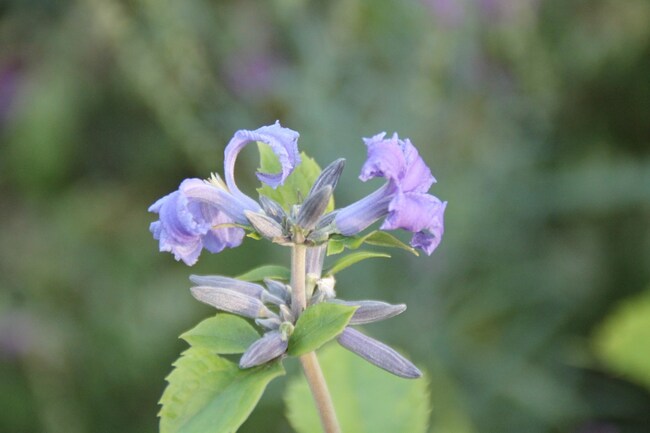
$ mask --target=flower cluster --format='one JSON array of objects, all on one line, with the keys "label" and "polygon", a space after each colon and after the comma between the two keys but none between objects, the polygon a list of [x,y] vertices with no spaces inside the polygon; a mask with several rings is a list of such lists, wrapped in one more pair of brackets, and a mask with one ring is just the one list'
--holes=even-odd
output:
[{"label": "flower cluster", "polygon": [[303,308],[325,302],[338,303],[357,307],[347,326],[337,338],[340,344],[374,364],[401,377],[414,378],[421,374],[415,366],[392,349],[350,327],[390,318],[405,311],[405,304],[393,305],[378,301],[345,301],[336,298],[333,276],[321,276],[328,242],[333,235],[347,237],[354,236],[382,218],[381,230],[403,229],[413,233],[410,245],[430,254],[438,247],[443,234],[443,217],[446,204],[427,192],[436,180],[409,139],[401,140],[396,134],[389,138],[383,133],[365,140],[369,157],[361,169],[360,180],[365,181],[375,177],[386,178],[386,183],[374,192],[358,201],[340,209],[326,212],[344,166],[344,159],[335,160],[318,175],[302,203],[281,204],[262,194],[257,201],[243,193],[235,183],[234,169],[238,154],[248,143],[261,142],[269,146],[280,163],[279,173],[257,173],[259,180],[273,188],[280,186],[301,162],[297,146],[298,133],[276,123],[253,131],[239,130],[225,148],[223,179],[214,173],[209,179],[185,179],[177,190],[155,202],[148,210],[159,214],[159,220],[152,223],[150,229],[162,250],[173,253],[175,258],[191,266],[196,262],[203,248],[214,253],[240,245],[247,231],[282,245],[306,245],[306,273],[300,277],[308,282],[301,305],[291,287],[283,282],[269,279],[264,280],[265,286],[222,276],[192,276],[192,296],[220,310],[252,319],[265,331],[264,335],[250,346],[240,360],[240,368],[247,368],[262,364],[286,354],[291,335]]},{"label": "flower cluster", "polygon": [[159,214],[159,221],[152,223],[150,229],[155,239],[159,240],[161,251],[172,252],[177,260],[182,260],[188,265],[195,264],[203,247],[213,253],[240,245],[247,229],[280,243],[292,242],[294,234],[290,231],[297,225],[308,242],[317,243],[326,242],[330,234],[355,235],[385,216],[381,230],[404,229],[414,234],[410,244],[430,255],[439,244],[444,231],[443,218],[446,203],[427,193],[435,179],[409,139],[400,140],[396,134],[390,139],[385,139],[385,132],[365,140],[368,151],[368,158],[361,171],[360,179],[364,181],[376,177],[386,178],[387,182],[375,192],[344,208],[322,215],[343,169],[343,160],[337,160],[325,169],[300,207],[302,212],[286,215],[282,206],[261,195],[259,203],[239,190],[234,180],[234,167],[239,152],[250,142],[261,142],[270,146],[281,164],[280,173],[257,173],[258,178],[264,183],[274,188],[282,184],[301,161],[297,146],[298,133],[276,123],[253,131],[239,130],[226,146],[224,161],[224,180],[214,173],[209,180],[187,179],[182,182],[178,190],[160,199],[148,209]]}]

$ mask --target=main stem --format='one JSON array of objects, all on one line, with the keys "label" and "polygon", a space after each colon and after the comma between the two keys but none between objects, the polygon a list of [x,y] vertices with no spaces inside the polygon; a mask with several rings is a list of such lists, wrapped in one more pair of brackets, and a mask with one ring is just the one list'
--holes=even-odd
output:
[{"label": "main stem", "polygon": [[[311,352],[299,357],[308,383],[316,404],[325,433],[341,433],[331,397],[324,377],[315,352]],[[305,268],[306,262],[306,246],[303,244],[295,243],[292,249],[291,281],[292,295],[292,309],[295,316],[298,317],[306,307],[306,297],[305,286],[306,272]]]}]

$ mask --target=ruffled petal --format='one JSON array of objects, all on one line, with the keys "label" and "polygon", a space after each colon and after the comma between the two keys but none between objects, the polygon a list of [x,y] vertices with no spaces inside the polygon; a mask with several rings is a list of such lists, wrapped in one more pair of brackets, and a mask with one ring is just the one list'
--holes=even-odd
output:
[{"label": "ruffled petal", "polygon": [[426,193],[434,182],[436,182],[435,178],[433,177],[429,168],[420,156],[418,152],[409,139],[400,142],[404,157],[406,166],[403,176],[400,182],[400,189],[405,192],[417,192]]},{"label": "ruffled petal", "polygon": [[194,178],[184,180],[181,184],[179,190],[187,197],[199,201],[207,205],[215,208],[226,214],[232,220],[240,224],[249,225],[249,222],[245,215],[245,211],[252,211],[256,212],[261,209],[258,203],[242,194],[242,196],[235,196],[224,189],[199,179]]},{"label": "ruffled petal", "polygon": [[359,178],[364,182],[375,177],[382,177],[390,180],[397,181],[401,178],[406,167],[406,163],[403,152],[398,142],[397,134],[390,139],[384,139],[385,132],[364,140],[367,147],[368,155],[367,159],[362,168]]},{"label": "ruffled petal", "polygon": [[438,216],[442,206],[442,202],[438,199],[430,194],[416,193],[397,193],[388,206],[389,214],[380,229],[387,230],[404,229],[415,233],[429,227]]},{"label": "ruffled petal", "polygon": [[427,255],[431,255],[433,251],[437,248],[441,241],[444,233],[444,212],[446,208],[447,202],[444,202],[436,215],[427,227],[413,236],[410,243],[413,247],[418,248],[425,252]]}]

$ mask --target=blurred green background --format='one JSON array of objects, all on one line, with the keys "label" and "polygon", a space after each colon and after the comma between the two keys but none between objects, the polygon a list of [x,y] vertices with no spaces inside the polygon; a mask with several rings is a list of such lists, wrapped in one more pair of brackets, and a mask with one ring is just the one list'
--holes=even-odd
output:
[{"label": "blurred green background", "polygon": [[[176,336],[214,311],[190,298],[189,273],[235,275],[261,263],[285,263],[289,254],[281,247],[247,240],[243,247],[203,257],[192,270],[159,251],[147,228],[156,217],[145,209],[188,177],[203,177],[222,169],[223,148],[236,129],[253,129],[277,120],[301,133],[300,147],[323,165],[345,156],[348,165],[335,196],[339,205],[349,204],[381,183],[362,184],[356,177],[366,154],[361,138],[386,130],[413,139],[438,180],[431,192],[448,202],[445,239],[431,258],[396,252],[391,262],[369,261],[339,275],[338,294],[348,299],[371,298],[408,303],[409,311],[398,318],[368,328],[373,336],[400,347],[431,374],[431,433],[536,432],[616,433],[650,431],[650,77],[650,2],[643,0],[343,0],[331,1],[85,0],[3,0],[0,9],[0,431],[10,433],[155,432],[157,405],[171,363],[185,346]],[[290,432],[281,398],[284,379],[273,384],[241,432]],[[253,192],[257,155],[252,146],[243,153],[237,168],[241,185]]]}]

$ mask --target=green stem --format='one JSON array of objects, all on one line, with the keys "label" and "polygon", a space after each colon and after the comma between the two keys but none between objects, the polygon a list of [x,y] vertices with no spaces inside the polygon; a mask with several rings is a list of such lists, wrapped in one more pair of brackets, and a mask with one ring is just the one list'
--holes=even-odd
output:
[{"label": "green stem", "polygon": [[[311,352],[299,357],[308,383],[316,404],[325,433],[341,433],[331,396],[317,358],[315,352]],[[305,279],[306,247],[304,244],[295,243],[292,249],[291,281],[292,295],[292,311],[297,318],[306,307]]]}]

